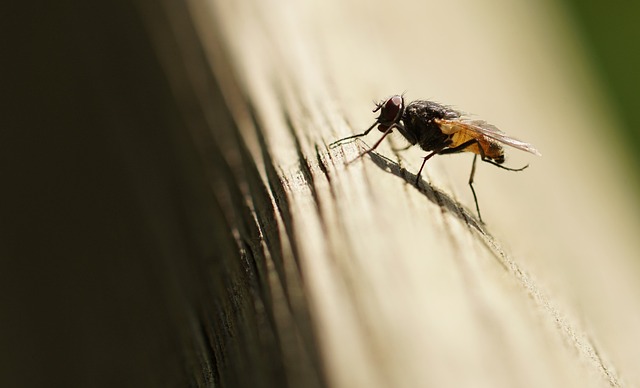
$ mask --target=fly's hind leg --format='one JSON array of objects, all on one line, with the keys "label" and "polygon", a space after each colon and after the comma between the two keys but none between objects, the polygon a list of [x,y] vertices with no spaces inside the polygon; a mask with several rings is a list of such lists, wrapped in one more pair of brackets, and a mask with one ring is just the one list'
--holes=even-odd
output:
[{"label": "fly's hind leg", "polygon": [[[528,164],[520,168],[511,168],[503,166],[486,157],[485,151],[479,141],[476,141],[481,159],[484,162],[488,163],[505,170],[517,172],[525,169],[529,166]],[[471,172],[470,174],[469,183],[472,193],[474,197],[476,208],[480,221],[483,222],[479,208],[477,197],[473,185],[473,180],[475,173],[476,162],[478,154],[476,154],[473,159]]]},{"label": "fly's hind leg", "polygon": [[[485,151],[480,142],[476,139],[472,139],[455,147],[442,150],[437,153],[442,154],[450,154],[464,151],[468,147],[476,144],[478,148],[478,151],[482,161],[488,163],[505,170],[517,172],[525,169],[529,166],[528,164],[520,168],[511,168],[503,166],[486,157]],[[473,185],[476,166],[476,162],[478,154],[476,154],[473,159],[471,172],[469,179],[469,183],[474,199],[478,216],[480,221],[483,222],[480,211],[476,193]]]},{"label": "fly's hind leg", "polygon": [[[480,142],[476,139],[471,139],[455,147],[451,148],[447,148],[436,153],[441,155],[461,152],[470,146],[474,145],[478,146],[479,153],[482,161],[488,163],[505,170],[509,171],[513,171],[517,172],[525,169],[529,166],[528,164],[520,168],[509,168],[495,162],[487,157],[483,148]],[[474,160],[474,167],[475,165],[475,158]]]},{"label": "fly's hind leg", "polygon": [[481,158],[482,161],[493,165],[500,168],[508,171],[512,171],[516,172],[521,171],[525,169],[530,166],[528,164],[520,168],[512,168],[506,167],[493,161],[493,160],[489,159],[484,155],[484,151],[480,145],[481,144],[477,144],[480,150]]},{"label": "fly's hind leg", "polygon": [[476,167],[477,154],[475,154],[473,159],[471,171],[468,183],[471,189],[473,195],[476,208],[478,215],[480,221],[483,222],[482,219],[479,207],[477,196],[475,190],[473,186],[474,178]]},{"label": "fly's hind leg", "polygon": [[[470,146],[477,144],[481,158],[484,161],[491,162],[499,167],[506,168],[493,162],[486,158],[484,151],[479,141],[475,139],[471,139],[455,147],[446,149],[439,152],[439,154],[448,154],[455,153],[463,151]],[[478,154],[475,154],[473,159],[471,171],[469,179],[469,185],[471,189],[473,195],[476,208],[479,220],[483,222],[480,211],[477,196],[475,190],[473,186],[474,178],[476,167],[476,162]]]}]

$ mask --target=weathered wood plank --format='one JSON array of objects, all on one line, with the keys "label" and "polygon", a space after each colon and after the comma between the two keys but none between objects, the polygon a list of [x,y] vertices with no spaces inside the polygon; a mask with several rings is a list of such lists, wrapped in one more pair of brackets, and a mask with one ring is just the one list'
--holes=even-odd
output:
[{"label": "weathered wood plank", "polygon": [[[471,4],[432,6],[411,2],[389,8],[356,1],[349,3],[296,4],[283,1],[208,2],[192,0],[188,14],[168,3],[165,10],[176,46],[162,56],[184,110],[199,108],[192,130],[216,198],[225,214],[239,253],[222,259],[221,267],[235,267],[240,259],[247,274],[229,273],[228,284],[211,294],[223,304],[203,312],[210,353],[199,353],[193,360],[194,371],[204,364],[207,378],[224,384],[278,386],[506,386],[623,386],[616,364],[633,383],[638,377],[631,367],[638,352],[603,329],[618,319],[638,320],[638,312],[628,310],[640,296],[631,276],[621,276],[637,243],[606,233],[605,241],[597,241],[602,232],[577,222],[575,212],[597,202],[587,194],[562,215],[552,197],[573,198],[574,192],[564,186],[567,175],[549,172],[558,165],[567,166],[564,147],[580,128],[592,126],[577,103],[559,112],[544,109],[554,104],[542,102],[532,109],[525,101],[536,101],[537,93],[522,92],[511,99],[493,95],[513,90],[508,83],[535,89],[535,82],[527,82],[528,70],[516,71],[525,61],[507,51],[519,48],[499,37],[510,25],[500,25],[490,10],[477,9]],[[547,159],[530,159],[531,169],[519,174],[482,169],[482,183],[477,186],[486,219],[499,238],[471,212],[465,168],[453,156],[430,162],[418,189],[412,185],[422,155],[419,151],[395,152],[386,142],[377,153],[346,166],[364,146],[358,141],[331,150],[326,145],[340,137],[363,130],[372,120],[368,98],[396,93],[410,87],[411,98],[441,96],[488,112],[523,129],[516,135],[537,144]],[[618,308],[597,307],[583,309],[593,272],[585,272],[575,289],[559,287],[550,259],[567,257],[569,269],[579,263],[571,258],[586,256],[589,263],[603,269],[589,254],[599,250],[619,258],[605,278],[625,285],[607,293],[622,299],[622,289],[631,290]],[[530,33],[543,11],[523,5],[512,14]],[[527,132],[542,123],[566,129],[567,133]],[[542,67],[541,81],[556,80],[561,72]],[[548,46],[528,35],[525,42],[529,49]],[[595,187],[587,181],[571,181],[588,194]],[[625,325],[627,339],[638,340],[638,330]],[[600,145],[587,139],[579,148],[589,151]],[[563,85],[556,86],[561,97],[573,96]],[[164,41],[160,26],[154,25],[160,47]],[[637,222],[625,217],[629,230],[637,230]],[[499,106],[491,108],[473,88]],[[597,312],[607,311],[609,318],[599,322]],[[624,193],[611,194],[628,204]],[[497,23],[477,23],[481,17]],[[514,163],[528,160],[516,154]],[[570,236],[567,226],[582,236]],[[572,154],[584,163],[585,154]],[[620,216],[616,206],[607,208]],[[582,300],[572,306],[571,297]]]}]

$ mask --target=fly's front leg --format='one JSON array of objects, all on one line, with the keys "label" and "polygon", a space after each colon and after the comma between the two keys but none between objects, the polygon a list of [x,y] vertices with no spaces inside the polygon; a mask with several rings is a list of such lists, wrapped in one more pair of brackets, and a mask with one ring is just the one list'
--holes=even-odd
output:
[{"label": "fly's front leg", "polygon": [[350,163],[368,154],[377,148],[384,139],[385,137],[391,133],[394,128],[400,128],[401,126],[400,124],[396,123],[394,123],[386,129],[386,130],[378,141],[370,148],[360,153],[357,158],[348,163]]},{"label": "fly's front leg", "polygon": [[355,139],[366,136],[378,123],[377,122],[372,125],[366,130],[363,133],[350,136],[337,140],[328,145],[329,148],[333,148],[342,143],[346,141]]}]

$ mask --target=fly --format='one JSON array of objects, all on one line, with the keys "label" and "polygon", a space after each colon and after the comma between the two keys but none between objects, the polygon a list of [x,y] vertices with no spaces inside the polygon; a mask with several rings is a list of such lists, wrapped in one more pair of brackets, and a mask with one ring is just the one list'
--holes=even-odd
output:
[{"label": "fly", "polygon": [[360,158],[376,149],[385,137],[395,129],[412,145],[419,145],[424,151],[431,151],[425,156],[417,175],[415,183],[417,187],[426,161],[435,155],[442,155],[463,152],[470,152],[475,153],[469,179],[469,183],[474,199],[479,219],[482,221],[476,193],[473,184],[477,157],[480,156],[481,160],[508,171],[521,171],[528,167],[528,164],[521,168],[511,168],[503,166],[505,159],[503,145],[507,145],[526,152],[541,156],[539,152],[530,144],[508,136],[493,125],[481,120],[466,119],[462,113],[451,108],[428,100],[418,100],[411,102],[405,106],[404,97],[400,95],[395,95],[377,104],[373,112],[381,111],[376,120],[367,130],[360,134],[349,136],[331,143],[328,147],[333,147],[347,140],[351,140],[365,136],[376,126],[383,135],[373,146],[360,154],[356,159]]}]

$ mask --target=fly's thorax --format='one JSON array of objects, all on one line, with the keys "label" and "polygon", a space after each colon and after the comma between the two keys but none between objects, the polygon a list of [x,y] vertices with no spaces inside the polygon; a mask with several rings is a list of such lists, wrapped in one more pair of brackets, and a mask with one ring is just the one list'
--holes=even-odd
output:
[{"label": "fly's thorax", "polygon": [[418,100],[411,103],[406,107],[402,118],[407,135],[404,136],[413,144],[419,144],[423,150],[428,151],[442,148],[448,141],[449,136],[442,133],[438,125],[434,120],[452,118],[455,113],[436,103],[429,101]]}]

